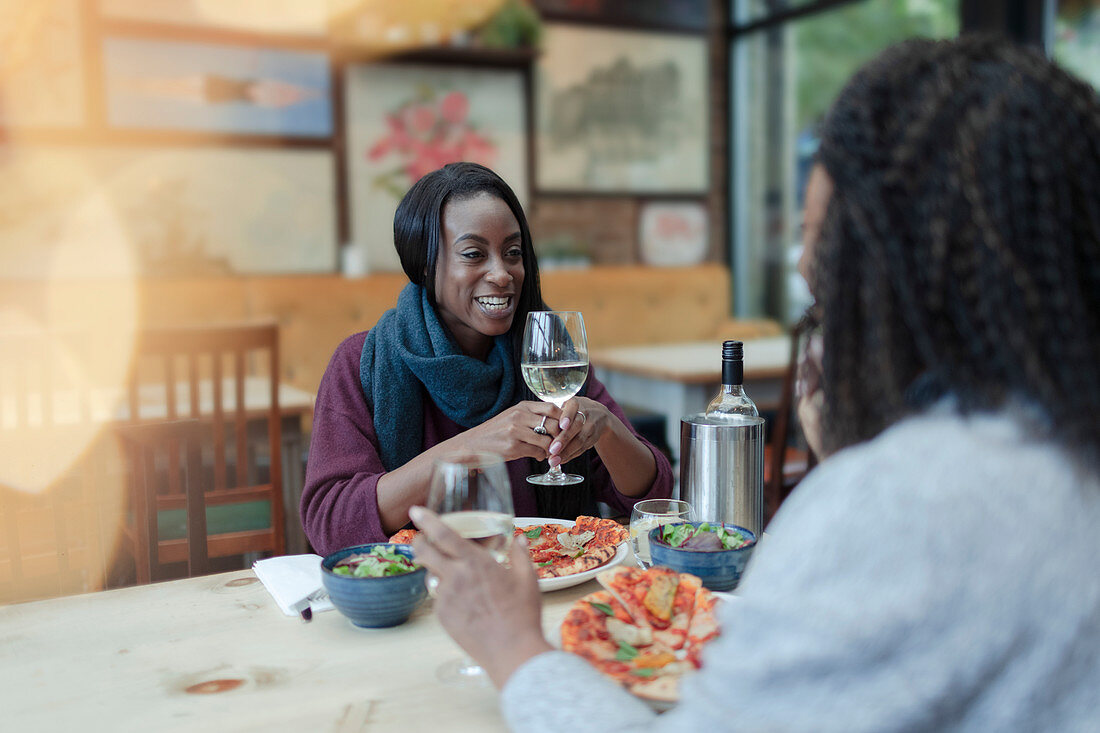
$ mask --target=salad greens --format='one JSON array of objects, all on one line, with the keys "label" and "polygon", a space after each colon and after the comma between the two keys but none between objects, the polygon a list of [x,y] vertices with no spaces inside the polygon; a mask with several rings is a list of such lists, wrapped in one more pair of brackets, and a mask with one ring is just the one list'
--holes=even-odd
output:
[{"label": "salad greens", "polygon": [[688,524],[672,525],[662,525],[660,539],[673,547],[682,547],[686,549],[705,550],[722,550],[737,549],[750,544],[750,539],[736,530],[731,531],[726,529],[720,524],[711,524],[704,521],[696,527]]},{"label": "salad greens", "polygon": [[398,552],[390,545],[372,547],[369,553],[354,554],[340,560],[332,570],[333,574],[355,577],[380,577],[404,574],[419,569],[417,565],[412,562],[408,557]]}]

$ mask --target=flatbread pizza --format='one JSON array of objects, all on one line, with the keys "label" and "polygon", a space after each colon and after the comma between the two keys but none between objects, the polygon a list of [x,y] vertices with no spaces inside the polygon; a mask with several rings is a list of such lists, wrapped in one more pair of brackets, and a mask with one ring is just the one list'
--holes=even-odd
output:
[{"label": "flatbread pizza", "polygon": [[[629,530],[613,520],[580,515],[571,526],[553,522],[525,524],[514,529],[515,536],[524,535],[529,545],[529,554],[540,579],[554,578],[578,574],[600,567],[615,557],[619,545],[629,539]],[[416,529],[402,529],[388,540],[392,543],[408,544],[417,533]]]},{"label": "flatbread pizza", "polygon": [[637,696],[658,703],[670,703],[679,700],[679,683],[683,675],[701,667],[701,647],[720,633],[714,613],[716,597],[693,575],[677,573],[666,568],[641,569],[618,567],[600,573],[596,578],[605,589],[579,599],[566,615],[561,627],[562,648],[579,656]]}]

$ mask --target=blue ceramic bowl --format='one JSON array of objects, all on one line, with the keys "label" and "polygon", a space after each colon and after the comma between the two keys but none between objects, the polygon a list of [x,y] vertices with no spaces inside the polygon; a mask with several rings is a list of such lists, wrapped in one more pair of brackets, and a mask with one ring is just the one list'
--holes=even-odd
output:
[{"label": "blue ceramic bowl", "polygon": [[[737,586],[747,563],[756,544],[756,537],[754,533],[742,527],[728,523],[723,525],[726,530],[739,532],[750,540],[749,544],[737,549],[723,550],[698,550],[671,546],[660,539],[661,530],[676,524],[651,529],[649,536],[650,553],[653,565],[665,566],[677,571],[698,576],[706,588],[716,591],[729,591]],[[680,523],[698,527],[701,522]]]},{"label": "blue ceramic bowl", "polygon": [[339,561],[351,555],[367,553],[375,546],[389,546],[395,551],[410,558],[414,557],[410,545],[383,543],[372,543],[344,548],[325,557],[321,564],[323,585],[328,592],[335,607],[356,626],[372,628],[396,626],[406,621],[415,609],[427,595],[425,580],[427,572],[423,567],[405,574],[371,578],[337,575],[331,570]]}]

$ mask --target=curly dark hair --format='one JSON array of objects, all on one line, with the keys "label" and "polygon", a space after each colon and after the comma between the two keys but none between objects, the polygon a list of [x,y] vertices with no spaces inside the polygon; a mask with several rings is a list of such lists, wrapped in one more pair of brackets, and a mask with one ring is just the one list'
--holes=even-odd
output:
[{"label": "curly dark hair", "polygon": [[826,345],[824,362],[826,446],[831,451],[873,437],[890,424],[950,393],[964,413],[996,410],[1018,399],[1040,409],[1039,427],[1095,469],[1100,463],[1100,102],[1096,91],[1035,52],[992,37],[971,36],[949,41],[911,40],[889,48],[857,73],[844,88],[824,121],[819,159],[835,184],[812,271]]}]

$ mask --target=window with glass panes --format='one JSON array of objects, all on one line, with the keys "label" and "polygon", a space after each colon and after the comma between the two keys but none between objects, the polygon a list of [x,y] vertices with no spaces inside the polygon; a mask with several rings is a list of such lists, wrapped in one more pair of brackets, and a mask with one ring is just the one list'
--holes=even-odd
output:
[{"label": "window with glass panes", "polygon": [[730,56],[731,92],[730,264],[733,273],[735,313],[740,316],[769,316],[788,323],[797,319],[810,298],[795,266],[799,255],[802,193],[817,147],[817,127],[830,103],[854,71],[888,45],[911,36],[951,37],[959,33],[959,0],[733,0],[730,9],[732,23]]}]

